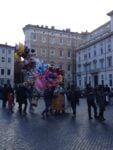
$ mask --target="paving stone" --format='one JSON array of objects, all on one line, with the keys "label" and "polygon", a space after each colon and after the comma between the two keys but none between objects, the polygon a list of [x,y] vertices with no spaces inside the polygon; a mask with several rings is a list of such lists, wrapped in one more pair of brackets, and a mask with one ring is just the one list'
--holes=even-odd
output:
[{"label": "paving stone", "polygon": [[2,109],[1,104],[0,105],[0,150],[113,150],[113,107],[112,105],[107,107],[106,110],[105,115],[106,121],[102,122],[97,121],[99,120],[94,119],[90,120],[88,119],[87,108],[85,99],[81,99],[80,101],[80,105],[77,105],[77,114],[76,119],[72,119],[72,110],[68,109],[66,114],[57,116],[51,116],[45,119],[45,120],[41,118],[41,113],[44,107],[44,105],[43,100],[40,100],[37,108],[36,109],[35,114],[30,114],[29,111],[25,117],[25,115],[21,116],[18,113],[17,106],[15,106],[15,111],[12,115],[8,113],[8,109]]}]

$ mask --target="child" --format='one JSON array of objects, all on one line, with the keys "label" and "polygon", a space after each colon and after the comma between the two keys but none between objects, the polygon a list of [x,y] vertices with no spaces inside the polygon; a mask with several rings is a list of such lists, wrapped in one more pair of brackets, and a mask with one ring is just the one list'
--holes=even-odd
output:
[{"label": "child", "polygon": [[13,94],[11,93],[9,93],[8,96],[8,104],[9,112],[13,113],[14,100]]}]

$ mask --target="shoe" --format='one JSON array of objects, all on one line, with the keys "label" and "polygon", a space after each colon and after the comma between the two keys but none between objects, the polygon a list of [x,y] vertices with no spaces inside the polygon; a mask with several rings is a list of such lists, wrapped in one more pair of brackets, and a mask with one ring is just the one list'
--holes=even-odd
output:
[{"label": "shoe", "polygon": [[46,113],[46,117],[49,117],[48,113],[47,115]]},{"label": "shoe", "polygon": [[45,117],[45,113],[43,112],[41,113],[42,117]]},{"label": "shoe", "polygon": [[27,112],[25,111],[23,111],[24,115],[27,115]]},{"label": "shoe", "polygon": [[89,117],[90,120],[94,118],[90,117]]},{"label": "shoe", "polygon": [[104,118],[99,119],[102,121],[103,121],[107,120]]},{"label": "shoe", "polygon": [[74,115],[73,114],[72,119],[75,119],[76,117],[76,115]]},{"label": "shoe", "polygon": [[97,118],[98,120],[98,116],[94,116],[96,120]]}]

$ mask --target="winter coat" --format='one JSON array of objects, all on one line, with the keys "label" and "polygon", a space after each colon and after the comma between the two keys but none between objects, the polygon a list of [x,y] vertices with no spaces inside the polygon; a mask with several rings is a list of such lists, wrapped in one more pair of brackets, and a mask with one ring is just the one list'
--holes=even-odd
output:
[{"label": "winter coat", "polygon": [[105,93],[100,91],[97,92],[97,96],[98,104],[100,109],[105,110],[105,105],[106,107],[105,103],[106,105],[105,101],[106,103]]}]

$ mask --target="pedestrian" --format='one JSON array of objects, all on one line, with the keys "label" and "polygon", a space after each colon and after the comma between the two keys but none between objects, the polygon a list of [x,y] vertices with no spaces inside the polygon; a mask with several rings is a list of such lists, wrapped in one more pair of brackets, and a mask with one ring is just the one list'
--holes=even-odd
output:
[{"label": "pedestrian", "polygon": [[109,104],[112,105],[113,105],[113,88],[111,88],[110,91],[110,99]]},{"label": "pedestrian", "polygon": [[77,106],[78,105],[80,105],[80,102],[81,92],[79,87],[76,87],[75,89],[76,95],[75,93],[76,99]]},{"label": "pedestrian", "polygon": [[85,92],[86,98],[87,100],[88,112],[89,119],[93,119],[92,116],[91,112],[91,108],[93,108],[94,112],[94,117],[97,118],[97,107],[95,101],[95,91],[94,90],[90,85],[89,83],[86,87]]},{"label": "pedestrian", "polygon": [[0,86],[0,100],[4,99],[3,98],[3,89],[1,85]]},{"label": "pedestrian", "polygon": [[106,95],[105,98],[106,105],[108,105],[109,104],[110,96],[109,97],[110,93],[110,88],[107,84],[104,88],[104,91]]},{"label": "pedestrian", "polygon": [[51,106],[52,103],[53,93],[52,87],[47,86],[44,92],[44,93],[43,97],[44,95],[45,108],[42,113],[42,116],[45,117],[45,116],[48,117],[49,115],[49,110]]},{"label": "pedestrian", "polygon": [[28,82],[27,87],[28,92],[26,93],[28,93],[27,96],[29,103],[29,111],[32,112],[33,110],[32,104],[33,94],[33,86],[30,82],[29,84]]},{"label": "pedestrian", "polygon": [[8,89],[7,84],[4,84],[3,91],[2,89],[3,95],[2,93],[3,98],[2,107],[5,108],[6,108],[7,101],[8,95]]},{"label": "pedestrian", "polygon": [[8,106],[9,112],[13,113],[14,102],[14,98],[13,93],[8,93]]},{"label": "pedestrian", "polygon": [[34,113],[34,109],[35,111],[34,107],[35,108],[38,106],[38,101],[41,96],[41,93],[40,95],[39,90],[38,92],[35,86],[33,86],[32,89],[31,97],[30,108],[30,113]]},{"label": "pedestrian", "polygon": [[105,108],[106,104],[106,92],[105,94],[104,89],[102,85],[99,85],[97,95],[98,102],[99,108],[99,113],[98,117],[100,121],[104,121],[105,120],[104,115]]},{"label": "pedestrian", "polygon": [[[19,113],[22,114],[22,113],[27,114],[27,110],[26,112],[27,108],[27,92],[28,92],[26,87],[24,83],[20,84],[20,85],[18,89],[18,94],[19,100],[18,98],[19,108]],[[24,105],[24,109],[22,109],[22,105]]]},{"label": "pedestrian", "polygon": [[77,117],[76,116],[76,111],[77,99],[78,95],[77,97],[76,89],[74,85],[71,85],[70,94],[70,98],[71,106],[73,113],[73,118]]},{"label": "pedestrian", "polygon": [[17,84],[15,87],[15,94],[17,104],[19,101],[19,91],[18,93],[20,84]]}]

